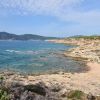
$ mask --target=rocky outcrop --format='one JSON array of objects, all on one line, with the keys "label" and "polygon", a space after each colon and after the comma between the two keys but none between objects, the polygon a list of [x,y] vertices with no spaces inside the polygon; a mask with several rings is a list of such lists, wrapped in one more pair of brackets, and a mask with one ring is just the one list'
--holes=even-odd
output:
[{"label": "rocky outcrop", "polygon": [[69,50],[68,52],[64,53],[65,56],[69,56],[77,58],[77,59],[80,58],[80,59],[83,58],[83,60],[88,61],[96,62],[100,63],[100,41],[99,40],[95,40],[93,41],[83,41],[82,44],[79,40],[80,44],[78,47],[77,47]]},{"label": "rocky outcrop", "polygon": [[[90,66],[92,65],[91,70],[88,71],[84,73],[66,73],[60,74],[62,73],[57,74],[53,74],[37,75],[36,76],[32,75],[21,74],[12,72],[2,72],[1,71],[0,76],[2,76],[0,79],[1,80],[3,81],[0,84],[0,92],[2,88],[3,91],[6,91],[6,96],[8,97],[10,96],[10,100],[18,100],[100,100],[100,69],[99,64],[96,63],[97,64],[95,64],[92,63],[87,65]],[[5,92],[3,92],[3,95],[5,95]],[[9,100],[9,99],[5,99],[8,100]]]},{"label": "rocky outcrop", "polygon": [[100,39],[89,39],[79,38],[81,39],[69,38],[71,39],[67,39],[55,40],[50,40],[50,42],[61,43],[72,45],[76,45],[76,47],[69,50],[64,53],[65,56],[69,56],[74,58],[78,60],[82,60],[80,59],[87,61],[91,61],[100,63]]},{"label": "rocky outcrop", "polygon": [[[31,84],[25,85],[17,83],[12,82],[10,87],[6,87],[5,85],[1,86],[0,85],[0,90],[1,92],[2,90],[3,94],[0,94],[0,100],[100,100],[100,96],[95,96],[89,93],[90,94],[87,94],[81,91],[77,90],[69,90],[62,88],[60,87],[62,86],[59,86],[55,88],[55,86],[49,87],[46,86],[45,83],[41,82],[34,84],[35,85]],[[1,96],[5,98],[3,99],[1,99]],[[4,93],[5,93],[7,94],[5,95]]]}]

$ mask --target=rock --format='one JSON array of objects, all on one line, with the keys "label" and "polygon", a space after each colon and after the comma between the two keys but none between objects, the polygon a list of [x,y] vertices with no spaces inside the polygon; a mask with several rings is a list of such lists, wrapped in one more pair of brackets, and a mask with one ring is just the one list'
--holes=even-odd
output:
[{"label": "rock", "polygon": [[62,97],[67,97],[67,95],[70,90],[69,90],[65,88],[63,89],[59,92],[59,96]]},{"label": "rock", "polygon": [[48,88],[44,85],[45,84],[41,82],[39,83],[38,83],[34,85],[30,84],[32,85],[28,85],[24,86],[25,90],[27,90],[38,94],[44,96],[46,95],[46,88]]},{"label": "rock", "polygon": [[64,75],[64,73],[65,72],[61,71],[57,73],[60,75]]},{"label": "rock", "polygon": [[90,93],[87,95],[87,99],[90,100],[96,100],[96,97],[94,96]]},{"label": "rock", "polygon": [[62,86],[57,83],[53,84],[52,84],[51,88],[52,92],[59,92],[62,88]]},{"label": "rock", "polygon": [[28,76],[28,80],[31,81],[33,81],[34,80],[33,76]]},{"label": "rock", "polygon": [[100,96],[96,96],[96,98],[95,96],[96,100],[100,100]]}]

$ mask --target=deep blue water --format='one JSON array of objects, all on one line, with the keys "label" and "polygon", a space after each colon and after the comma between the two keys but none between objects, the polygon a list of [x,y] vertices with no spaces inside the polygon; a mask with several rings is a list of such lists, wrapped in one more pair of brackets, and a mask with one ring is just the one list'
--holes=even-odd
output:
[{"label": "deep blue water", "polygon": [[69,72],[75,72],[83,70],[85,68],[82,66],[82,62],[78,61],[75,61],[70,58],[62,56],[62,53],[67,49],[72,48],[72,46],[68,46],[63,44],[59,44],[53,43],[42,41],[0,41],[0,70],[12,70],[27,73],[39,73],[51,71],[56,71],[63,70]]}]

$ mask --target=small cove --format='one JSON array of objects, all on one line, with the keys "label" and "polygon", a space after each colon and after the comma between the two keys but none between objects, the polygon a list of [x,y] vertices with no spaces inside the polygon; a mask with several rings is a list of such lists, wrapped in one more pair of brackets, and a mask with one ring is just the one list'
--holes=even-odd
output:
[{"label": "small cove", "polygon": [[81,72],[86,69],[82,61],[76,61],[68,57],[61,56],[64,51],[69,49],[73,47],[73,46],[63,44],[49,43],[51,42],[41,41],[0,41],[0,69],[3,70],[12,70],[16,72],[31,74],[39,73],[54,72],[59,71],[74,72]]}]

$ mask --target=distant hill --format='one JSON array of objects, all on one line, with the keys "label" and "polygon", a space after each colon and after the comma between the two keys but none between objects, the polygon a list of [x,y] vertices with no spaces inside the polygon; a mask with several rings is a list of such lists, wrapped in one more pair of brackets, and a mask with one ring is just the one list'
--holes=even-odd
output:
[{"label": "distant hill", "polygon": [[18,35],[5,32],[0,32],[0,40],[42,40],[51,39],[55,39],[55,37],[47,37],[38,35],[28,34]]},{"label": "distant hill", "polygon": [[68,37],[68,38],[81,39],[93,39],[91,40],[95,39],[99,39],[100,41],[100,35],[94,35],[88,36],[80,35],[76,35],[74,36]]}]

